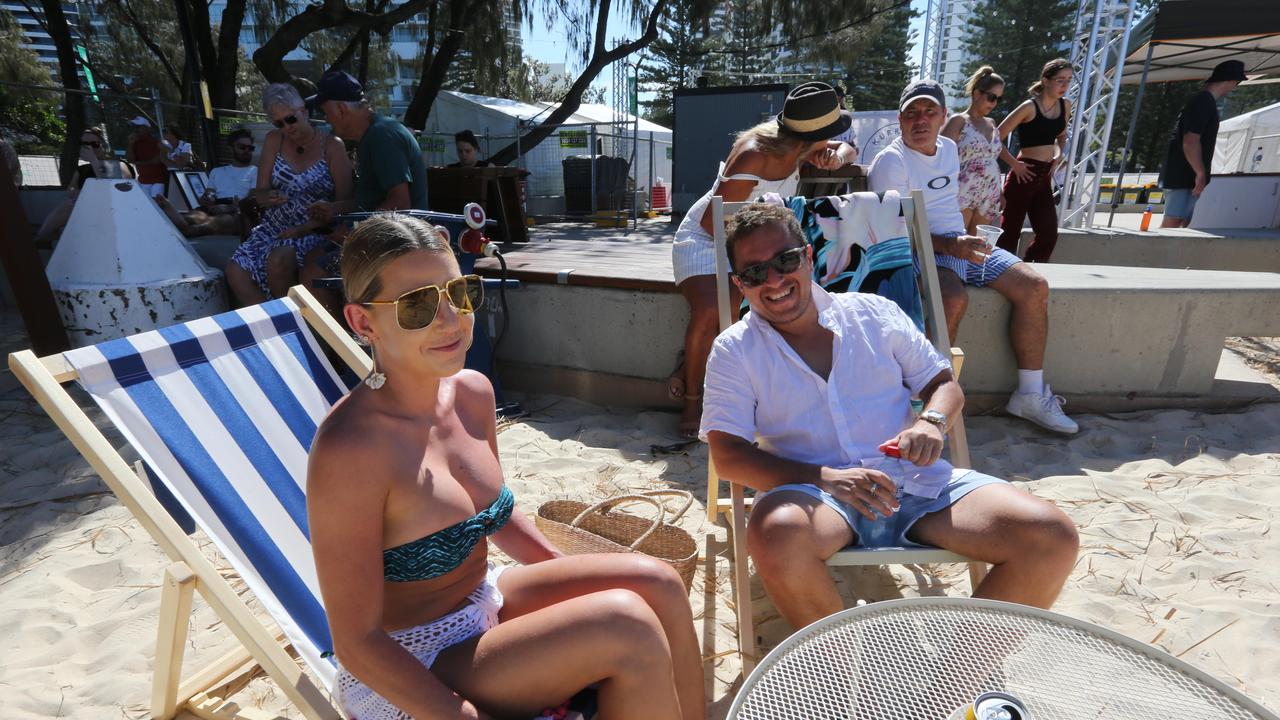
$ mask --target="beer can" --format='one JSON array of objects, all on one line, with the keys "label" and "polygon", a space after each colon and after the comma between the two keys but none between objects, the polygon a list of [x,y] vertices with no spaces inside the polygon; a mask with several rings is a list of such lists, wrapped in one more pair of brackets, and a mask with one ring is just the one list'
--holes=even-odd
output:
[{"label": "beer can", "polygon": [[1023,702],[1013,695],[1002,692],[987,692],[978,696],[968,708],[964,716],[966,720],[1033,720],[1031,715]]}]

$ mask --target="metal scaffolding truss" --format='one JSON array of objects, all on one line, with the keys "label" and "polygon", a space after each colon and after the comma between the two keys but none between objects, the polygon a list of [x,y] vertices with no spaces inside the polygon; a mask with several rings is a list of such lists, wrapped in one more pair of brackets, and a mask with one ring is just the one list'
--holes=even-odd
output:
[{"label": "metal scaffolding truss", "polygon": [[1073,85],[1069,93],[1074,109],[1072,116],[1066,156],[1070,162],[1059,204],[1060,224],[1065,227],[1087,227],[1092,225],[1119,93],[1136,1],[1132,0],[1079,0],[1074,33],[1071,58],[1075,71]]},{"label": "metal scaffolding truss", "polygon": [[945,21],[948,9],[949,0],[928,0],[924,25],[921,61],[919,72],[920,78],[939,78],[943,57],[943,48],[945,36]]}]

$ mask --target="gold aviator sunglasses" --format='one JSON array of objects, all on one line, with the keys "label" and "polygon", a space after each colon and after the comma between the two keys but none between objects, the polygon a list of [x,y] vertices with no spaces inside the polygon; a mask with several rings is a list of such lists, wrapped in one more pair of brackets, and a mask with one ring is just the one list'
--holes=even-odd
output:
[{"label": "gold aviator sunglasses", "polygon": [[357,303],[362,306],[395,305],[397,322],[401,329],[408,331],[425,329],[434,321],[438,313],[442,297],[447,297],[450,304],[459,315],[471,314],[479,307],[483,300],[483,286],[481,277],[473,274],[455,278],[445,283],[443,288],[436,285],[430,285],[409,291],[390,301],[372,301]]}]

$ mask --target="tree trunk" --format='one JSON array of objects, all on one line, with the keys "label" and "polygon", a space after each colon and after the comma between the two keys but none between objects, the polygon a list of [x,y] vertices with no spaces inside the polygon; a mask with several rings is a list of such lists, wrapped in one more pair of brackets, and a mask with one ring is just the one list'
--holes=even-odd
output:
[{"label": "tree trunk", "polygon": [[601,0],[597,10],[597,25],[594,37],[594,49],[590,60],[557,107],[537,126],[491,156],[490,160],[497,165],[506,165],[515,160],[518,152],[528,152],[553,133],[558,125],[569,118],[580,107],[582,95],[601,72],[613,62],[620,60],[652,43],[659,36],[658,23],[668,0],[657,0],[647,18],[644,34],[638,39],[607,51],[605,47],[608,17],[611,11],[611,0]]},{"label": "tree trunk", "polygon": [[62,85],[66,90],[63,109],[66,120],[66,134],[60,156],[60,178],[64,186],[69,183],[78,166],[80,146],[79,141],[85,125],[84,110],[84,98],[81,88],[72,37],[60,0],[41,0],[48,31],[55,45]]},{"label": "tree trunk", "polygon": [[450,30],[435,55],[424,59],[424,68],[423,75],[404,115],[404,123],[407,127],[419,130],[424,130],[431,109],[445,80],[448,69],[460,50],[465,35],[459,30]]},{"label": "tree trunk", "polygon": [[[227,0],[222,13],[217,40],[216,65],[206,67],[206,75],[210,83],[210,93],[214,106],[231,109],[236,108],[236,81],[239,57],[239,38],[246,10],[246,0]],[[203,17],[208,18],[208,13],[206,8]]]}]

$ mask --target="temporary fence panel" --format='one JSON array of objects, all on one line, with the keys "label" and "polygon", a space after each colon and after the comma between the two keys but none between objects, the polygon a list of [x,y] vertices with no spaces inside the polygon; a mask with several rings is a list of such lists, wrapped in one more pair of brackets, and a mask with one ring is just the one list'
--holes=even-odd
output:
[{"label": "temporary fence panel", "polygon": [[673,151],[672,204],[674,213],[683,213],[715,184],[718,163],[725,158],[732,147],[735,134],[775,115],[781,111],[788,88],[786,84],[772,84],[675,90],[673,98],[675,125]]}]

